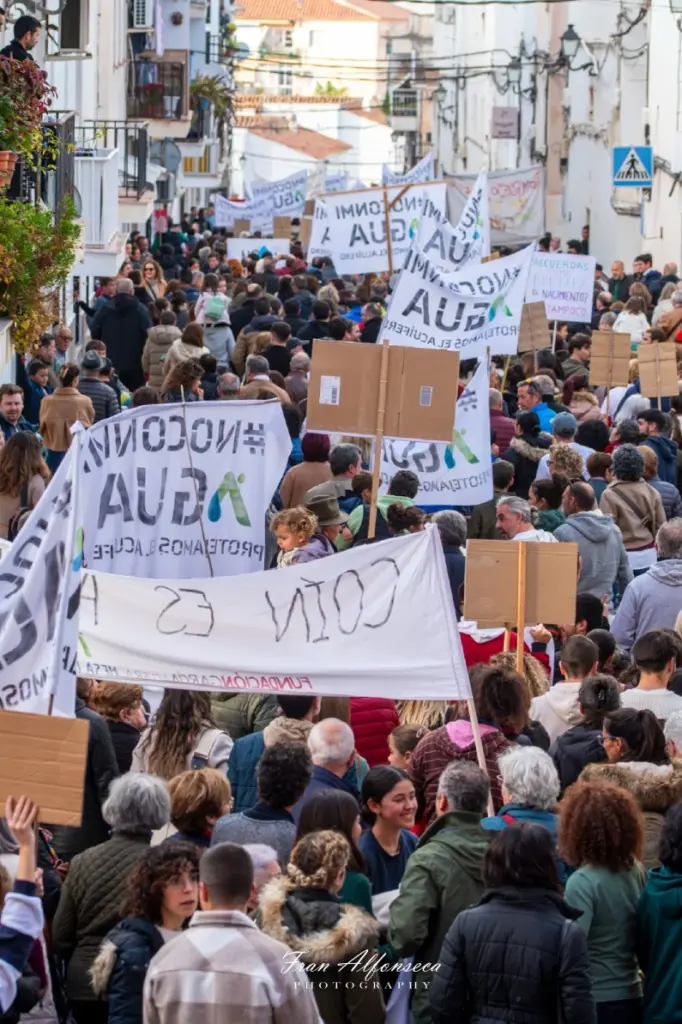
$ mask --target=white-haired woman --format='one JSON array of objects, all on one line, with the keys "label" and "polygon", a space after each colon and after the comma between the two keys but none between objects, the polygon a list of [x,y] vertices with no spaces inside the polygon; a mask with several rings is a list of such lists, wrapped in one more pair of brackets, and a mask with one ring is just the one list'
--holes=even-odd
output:
[{"label": "white-haired woman", "polygon": [[129,773],[114,780],[103,808],[103,816],[112,828],[112,836],[108,841],[87,850],[74,858],[62,890],[60,901],[53,923],[52,938],[54,951],[67,962],[66,988],[70,1006],[77,1024],[108,1024],[108,1009],[106,1001],[97,1000],[92,988],[89,972],[104,936],[121,920],[121,908],[127,878],[133,866],[147,851],[153,831],[166,825],[170,818],[171,805],[166,783],[157,777],[139,773]]},{"label": "white-haired woman", "polygon": [[442,510],[432,515],[432,521],[437,525],[441,540],[457,619],[461,619],[461,604],[466,562],[462,548],[466,541],[467,533],[466,521],[463,515],[453,510]]},{"label": "white-haired woman", "polygon": [[560,782],[556,767],[551,757],[544,751],[534,746],[514,746],[499,757],[498,763],[502,786],[503,805],[496,816],[482,819],[482,827],[494,831],[501,831],[509,825],[521,822],[531,822],[542,825],[550,832],[556,845],[558,828],[557,802],[560,791]]}]

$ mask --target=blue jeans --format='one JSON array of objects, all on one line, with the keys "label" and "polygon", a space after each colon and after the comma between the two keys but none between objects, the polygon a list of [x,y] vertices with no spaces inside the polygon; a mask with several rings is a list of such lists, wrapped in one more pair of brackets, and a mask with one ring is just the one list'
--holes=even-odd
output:
[{"label": "blue jeans", "polygon": [[54,475],[64,459],[66,452],[58,452],[47,449],[45,451],[45,460],[52,475]]}]

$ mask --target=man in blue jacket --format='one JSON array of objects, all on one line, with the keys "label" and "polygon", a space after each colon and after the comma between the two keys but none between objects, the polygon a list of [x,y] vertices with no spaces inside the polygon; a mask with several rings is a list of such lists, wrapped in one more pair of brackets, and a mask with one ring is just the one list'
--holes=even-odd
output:
[{"label": "man in blue jacket", "polygon": [[657,409],[649,409],[637,414],[637,420],[640,430],[645,436],[642,444],[651,447],[658,457],[658,474],[661,480],[674,485],[677,485],[677,463],[678,445],[671,439],[672,427],[672,421],[669,415]]}]

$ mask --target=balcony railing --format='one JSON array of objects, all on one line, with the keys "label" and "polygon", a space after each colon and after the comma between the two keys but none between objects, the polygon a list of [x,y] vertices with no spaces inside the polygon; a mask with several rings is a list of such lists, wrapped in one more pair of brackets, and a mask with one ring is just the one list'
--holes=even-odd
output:
[{"label": "balcony railing", "polygon": [[212,63],[223,64],[229,62],[236,51],[236,47],[226,39],[219,36],[207,34],[205,42],[205,60],[207,64]]},{"label": "balcony railing", "polygon": [[76,129],[77,156],[82,157],[99,149],[119,149],[119,176],[118,183],[119,191],[128,198],[139,199],[150,186],[147,181],[148,133],[146,124],[138,124],[125,121],[84,121],[82,125]]},{"label": "balcony railing", "polygon": [[168,62],[139,59],[128,62],[127,115],[131,118],[167,119],[179,119],[187,115],[186,76],[186,65],[180,62]]},{"label": "balcony railing", "polygon": [[390,93],[391,103],[390,114],[394,117],[416,118],[418,115],[418,94],[417,90],[409,89],[395,89]]},{"label": "balcony railing", "polygon": [[43,143],[43,158],[34,166],[20,159],[7,194],[8,199],[37,204],[40,200],[53,212],[57,223],[61,217],[65,197],[74,198],[74,158],[75,114],[71,112],[51,111],[49,120],[45,120],[42,127]]}]

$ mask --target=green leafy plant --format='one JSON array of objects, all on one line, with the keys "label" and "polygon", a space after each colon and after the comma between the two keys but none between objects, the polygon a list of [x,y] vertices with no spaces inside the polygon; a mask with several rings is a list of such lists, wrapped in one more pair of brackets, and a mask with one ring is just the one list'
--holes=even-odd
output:
[{"label": "green leafy plant", "polygon": [[13,341],[17,351],[28,351],[52,322],[53,314],[48,303],[52,292],[65,284],[72,269],[80,236],[80,229],[73,201],[68,196],[64,201],[57,224],[50,211],[27,204],[0,199],[0,314],[14,321]]},{"label": "green leafy plant", "polygon": [[216,118],[219,122],[224,120],[231,108],[232,100],[232,93],[222,76],[199,75],[190,83],[190,99],[193,110],[198,110],[202,101],[206,101],[213,106]]},{"label": "green leafy plant", "polygon": [[45,73],[32,61],[27,60],[20,62],[8,57],[0,57],[0,150],[8,150],[33,160],[43,147],[41,122],[57,91],[47,83]]},{"label": "green leafy plant", "polygon": [[348,89],[345,87],[335,87],[331,81],[327,81],[324,85],[320,82],[316,83],[315,90],[315,95],[333,98],[334,97],[342,97],[348,94]]}]

